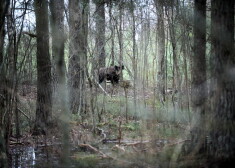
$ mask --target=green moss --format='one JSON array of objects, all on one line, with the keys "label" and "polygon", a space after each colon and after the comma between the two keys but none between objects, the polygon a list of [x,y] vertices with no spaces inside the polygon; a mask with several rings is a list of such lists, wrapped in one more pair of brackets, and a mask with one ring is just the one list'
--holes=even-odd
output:
[{"label": "green moss", "polygon": [[135,122],[130,122],[132,123],[126,123],[122,125],[122,128],[126,130],[133,131],[138,130],[140,128],[140,124]]},{"label": "green moss", "polygon": [[85,168],[96,167],[97,167],[97,163],[100,159],[97,155],[93,154],[89,154],[83,155],[85,154],[79,154],[79,153],[75,155],[74,158],[74,163],[75,161],[76,166]]}]

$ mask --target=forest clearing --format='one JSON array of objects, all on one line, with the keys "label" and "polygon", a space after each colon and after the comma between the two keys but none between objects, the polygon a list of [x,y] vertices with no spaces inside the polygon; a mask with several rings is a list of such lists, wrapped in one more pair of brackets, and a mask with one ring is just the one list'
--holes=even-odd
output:
[{"label": "forest clearing", "polygon": [[234,7],[234,0],[79,0],[1,0],[0,7],[0,167],[7,168],[41,167],[124,168],[214,168],[235,167],[235,102]]},{"label": "forest clearing", "polygon": [[[83,121],[77,115],[73,115],[69,122],[69,139],[70,147],[69,158],[72,162],[71,166],[84,167],[155,167],[159,165],[166,167],[177,163],[174,161],[170,162],[162,152],[167,152],[168,158],[171,154],[172,150],[177,153],[178,147],[189,140],[189,123],[188,114],[180,112],[174,120],[174,109],[163,109],[155,114],[152,105],[152,98],[146,98],[146,106],[142,100],[143,97],[138,98],[137,113],[134,112],[133,95],[129,94],[127,103],[125,100],[125,93],[119,87],[118,94],[111,97],[107,96],[105,102],[105,111],[103,112],[101,121],[96,124],[94,131],[91,119],[92,115]],[[18,139],[14,138],[10,138],[10,146],[12,146],[12,158],[14,166],[18,158],[16,159],[15,153],[20,153],[24,159],[21,159],[22,164],[27,161],[30,166],[41,167],[48,167],[59,166],[58,160],[63,154],[61,140],[63,135],[56,130],[61,126],[55,125],[48,135],[35,137],[31,135],[31,131],[27,134]],[[34,96],[30,95],[21,97],[25,102],[32,101]],[[39,160],[33,161],[32,156],[32,146],[35,146],[35,157],[37,157],[37,150]],[[98,98],[97,106],[102,106],[102,101],[104,95],[101,93]],[[49,155],[46,163],[44,155]],[[160,103],[157,108],[164,108]],[[126,115],[126,105],[128,105],[128,112]],[[154,95],[148,95],[145,97],[151,97]],[[57,160],[52,160],[55,156]],[[59,115],[54,112],[56,117]],[[154,157],[159,158],[154,160]],[[159,164],[159,159],[162,162]]]}]

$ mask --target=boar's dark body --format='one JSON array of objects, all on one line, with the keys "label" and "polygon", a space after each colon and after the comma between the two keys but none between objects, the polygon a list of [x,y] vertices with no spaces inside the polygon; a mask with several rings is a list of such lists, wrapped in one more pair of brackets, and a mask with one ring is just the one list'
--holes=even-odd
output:
[{"label": "boar's dark body", "polygon": [[101,83],[106,80],[111,81],[112,84],[115,85],[113,84],[118,84],[120,77],[121,72],[124,68],[124,66],[118,66],[114,65],[116,66],[104,67],[100,68],[98,72],[99,78],[99,83]]}]

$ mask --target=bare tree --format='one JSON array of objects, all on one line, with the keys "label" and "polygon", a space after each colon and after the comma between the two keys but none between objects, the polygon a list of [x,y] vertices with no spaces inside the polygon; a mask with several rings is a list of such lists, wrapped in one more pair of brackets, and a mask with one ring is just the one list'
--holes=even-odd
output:
[{"label": "bare tree", "polygon": [[110,33],[111,38],[110,36],[111,40],[111,64],[109,65],[113,66],[115,61],[114,49],[115,45],[114,46],[115,34],[115,29],[114,25],[115,26],[113,22],[114,19],[113,18],[112,12],[113,8],[113,3],[111,0],[108,5],[109,5],[109,27],[111,34]]},{"label": "bare tree", "polygon": [[148,62],[149,58],[147,50],[148,48],[150,37],[150,26],[149,13],[145,12],[147,13],[144,13],[144,14],[146,18],[146,20],[142,23],[142,27],[143,41],[144,42],[143,49],[143,72],[142,77],[143,75],[142,84],[143,85],[142,89],[143,87],[144,103],[146,107],[146,88],[150,87],[148,85],[148,69],[149,71],[148,65],[149,67]]},{"label": "bare tree", "polygon": [[[123,19],[124,11],[123,3],[122,0],[119,4],[119,29],[116,30],[118,30],[118,34],[119,48],[119,61],[121,67],[123,64],[123,21],[124,23]],[[121,80],[123,80],[123,73],[121,70],[120,79]]]},{"label": "bare tree", "polygon": [[[98,58],[98,62],[95,62],[96,65],[98,65],[98,67],[103,67],[105,66],[105,57],[106,59],[105,52],[105,1],[103,0],[94,0],[94,2],[96,6],[95,16],[96,30],[96,43],[95,48],[96,46],[96,51],[95,53]],[[97,69],[97,66],[95,66],[96,67]]]},{"label": "bare tree", "polygon": [[79,33],[79,37],[80,41],[79,45],[81,46],[80,57],[80,59],[81,75],[79,84],[80,88],[80,105],[79,112],[83,119],[85,116],[87,103],[86,88],[86,76],[89,75],[85,73],[87,73],[88,66],[87,57],[87,52],[88,40],[87,42],[88,34],[88,23],[89,5],[89,0],[81,0],[80,3],[81,3],[80,7],[80,11],[81,27]]},{"label": "bare tree", "polygon": [[[65,65],[64,54],[65,43],[64,26],[64,0],[59,0],[55,1],[51,0],[50,3],[51,18],[50,23],[51,27],[52,43],[52,71],[53,76],[52,77],[53,79],[54,91],[56,91],[57,83],[62,83],[57,80],[61,80],[64,81],[66,69]],[[62,70],[60,73],[59,70]],[[58,74],[61,74],[59,77]]]},{"label": "bare tree", "polygon": [[181,19],[180,22],[181,36],[182,34],[181,43],[181,47],[183,59],[183,65],[184,81],[183,79],[181,80],[185,82],[183,83],[185,84],[181,86],[185,88],[181,90],[186,93],[185,94],[183,101],[186,103],[187,107],[189,121],[191,120],[190,109],[190,100],[189,81],[189,68],[188,61],[189,63],[189,58],[191,58],[191,53],[192,53],[189,48],[191,47],[190,38],[190,28],[187,19],[187,13],[183,10],[185,10],[185,5],[183,1],[182,5],[178,4],[180,9],[180,14],[179,14]]},{"label": "bare tree", "polygon": [[55,99],[56,99],[55,103],[57,103],[56,110],[60,110],[62,113],[60,117],[61,128],[63,135],[63,148],[62,163],[63,167],[68,167],[69,165],[68,159],[69,153],[69,123],[68,125],[69,119],[69,111],[67,103],[67,98],[68,96],[66,84],[66,70],[64,56],[65,41],[64,26],[64,0],[61,0],[57,1],[51,0],[50,3],[51,16],[51,20],[50,25],[51,23],[52,41],[52,48],[53,70],[53,76],[54,80],[53,83],[55,88],[54,89]]},{"label": "bare tree", "polygon": [[89,2],[85,0],[84,1],[72,0],[69,3],[70,10],[69,13],[69,18],[70,36],[69,34],[70,41],[69,48],[70,52],[69,65],[69,80],[68,78],[70,93],[70,109],[72,113],[76,114],[78,113],[83,114],[85,111],[85,74],[87,66],[87,34],[88,14]]},{"label": "bare tree", "polygon": [[[210,154],[213,156],[214,160],[219,162],[217,165],[220,167],[225,167],[227,166],[222,164],[230,163],[234,164],[235,154],[235,144],[234,140],[235,134],[235,126],[234,128],[235,120],[235,82],[234,69],[235,65],[234,48],[234,1],[232,0],[223,1],[217,0],[211,0],[211,24],[212,56],[212,73],[214,80],[210,87],[214,89],[211,113],[211,127],[210,134],[212,143]],[[225,163],[224,161],[220,159],[224,159]]]},{"label": "bare tree", "polygon": [[34,132],[35,135],[40,134],[45,134],[50,122],[51,122],[52,116],[52,102],[51,69],[51,63],[49,51],[49,30],[48,23],[49,25],[48,18],[48,4],[46,0],[36,0],[34,1],[35,9],[36,21],[37,43],[37,92],[36,115],[36,119],[35,123]]},{"label": "bare tree", "polygon": [[6,119],[5,124],[6,122],[6,127],[5,138],[8,139],[13,133],[13,124],[12,126],[13,120],[13,113],[15,110],[16,105],[15,100],[15,93],[16,65],[17,58],[16,57],[16,33],[14,13],[13,7],[14,9],[14,4],[12,1],[9,6],[7,15],[6,19],[7,27],[7,33],[9,41],[8,45],[7,46],[6,55],[8,60],[7,61],[6,71],[7,85],[8,93],[6,97],[8,103],[6,115]]},{"label": "bare tree", "polygon": [[5,120],[6,105],[5,107],[6,101],[6,76],[5,72],[4,67],[5,66],[3,61],[4,59],[4,45],[5,27],[5,18],[10,1],[8,0],[3,0],[5,1],[1,1],[0,8],[0,82],[0,122],[0,157],[0,167],[2,167],[4,168],[8,166],[7,164],[7,160],[6,155],[7,151],[8,139],[5,139],[6,126],[5,126],[4,122],[1,122]]},{"label": "bare tree", "polygon": [[[172,51],[173,62],[172,75],[173,73],[172,88],[173,88],[175,93],[176,89],[178,92],[181,92],[181,84],[180,67],[179,69],[180,62],[180,58],[178,54],[177,35],[177,28],[176,23],[179,11],[179,10],[176,4],[176,1],[168,1],[165,5],[165,10],[166,12],[169,29],[170,40]],[[177,97],[180,99],[181,99],[181,97]],[[178,102],[181,103],[181,101]]]},{"label": "bare tree", "polygon": [[136,35],[136,25],[135,8],[135,3],[131,0],[131,5],[130,3],[131,7],[130,9],[132,20],[132,35],[133,47],[132,51],[133,55],[132,59],[132,63],[134,74],[134,83],[133,87],[134,91],[134,105],[135,110],[134,111],[136,115],[137,111],[137,52]]},{"label": "bare tree", "polygon": [[79,1],[77,0],[70,0],[69,3],[69,37],[70,41],[69,46],[69,58],[68,77],[69,94],[70,104],[70,110],[73,114],[77,114],[78,113],[79,105],[79,81],[80,75],[79,77],[80,72],[79,57],[79,53],[78,46],[80,49],[79,42],[79,31],[81,27],[79,24],[80,24],[79,19],[79,9],[78,4],[79,6]]},{"label": "bare tree", "polygon": [[205,113],[206,91],[206,0],[195,0],[194,3],[195,3],[194,12],[194,22],[193,26],[194,30],[194,51],[192,57],[192,108],[194,114],[193,127],[194,125],[193,131],[192,144],[195,150],[200,150],[204,141],[203,139],[205,136],[205,131],[204,133],[205,127]]},{"label": "bare tree", "polygon": [[158,53],[157,51],[158,57],[157,61],[158,59],[157,65],[158,69],[157,74],[157,82],[158,80],[157,87],[158,91],[160,100],[163,101],[165,101],[165,80],[165,40],[164,21],[164,5],[163,0],[154,0],[157,12],[157,19],[158,17],[157,24],[157,45]]}]

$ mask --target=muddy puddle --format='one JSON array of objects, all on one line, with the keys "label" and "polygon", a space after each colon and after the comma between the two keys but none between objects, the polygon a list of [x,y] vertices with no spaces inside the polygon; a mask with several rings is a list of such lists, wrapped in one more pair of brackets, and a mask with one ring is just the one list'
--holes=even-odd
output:
[{"label": "muddy puddle", "polygon": [[10,149],[9,163],[9,167],[14,168],[26,168],[31,167],[40,168],[57,167],[55,168],[63,167],[67,167],[76,168],[76,167],[89,168],[95,167],[96,168],[101,168],[108,167],[106,168],[120,167],[124,167],[128,166],[126,164],[124,165],[112,159],[108,158],[103,158],[101,157],[95,153],[90,151],[84,150],[81,148],[71,148],[70,151],[66,166],[64,164],[64,160],[62,159],[63,153],[63,151],[61,145],[54,145],[52,146],[40,146],[36,147],[32,146],[14,146],[16,147]]},{"label": "muddy puddle", "polygon": [[53,152],[51,151],[55,149],[51,149],[56,147],[43,147],[23,146],[18,146],[11,149],[10,152],[9,167],[16,168],[35,167],[59,167],[60,163],[60,155],[53,151]]}]

